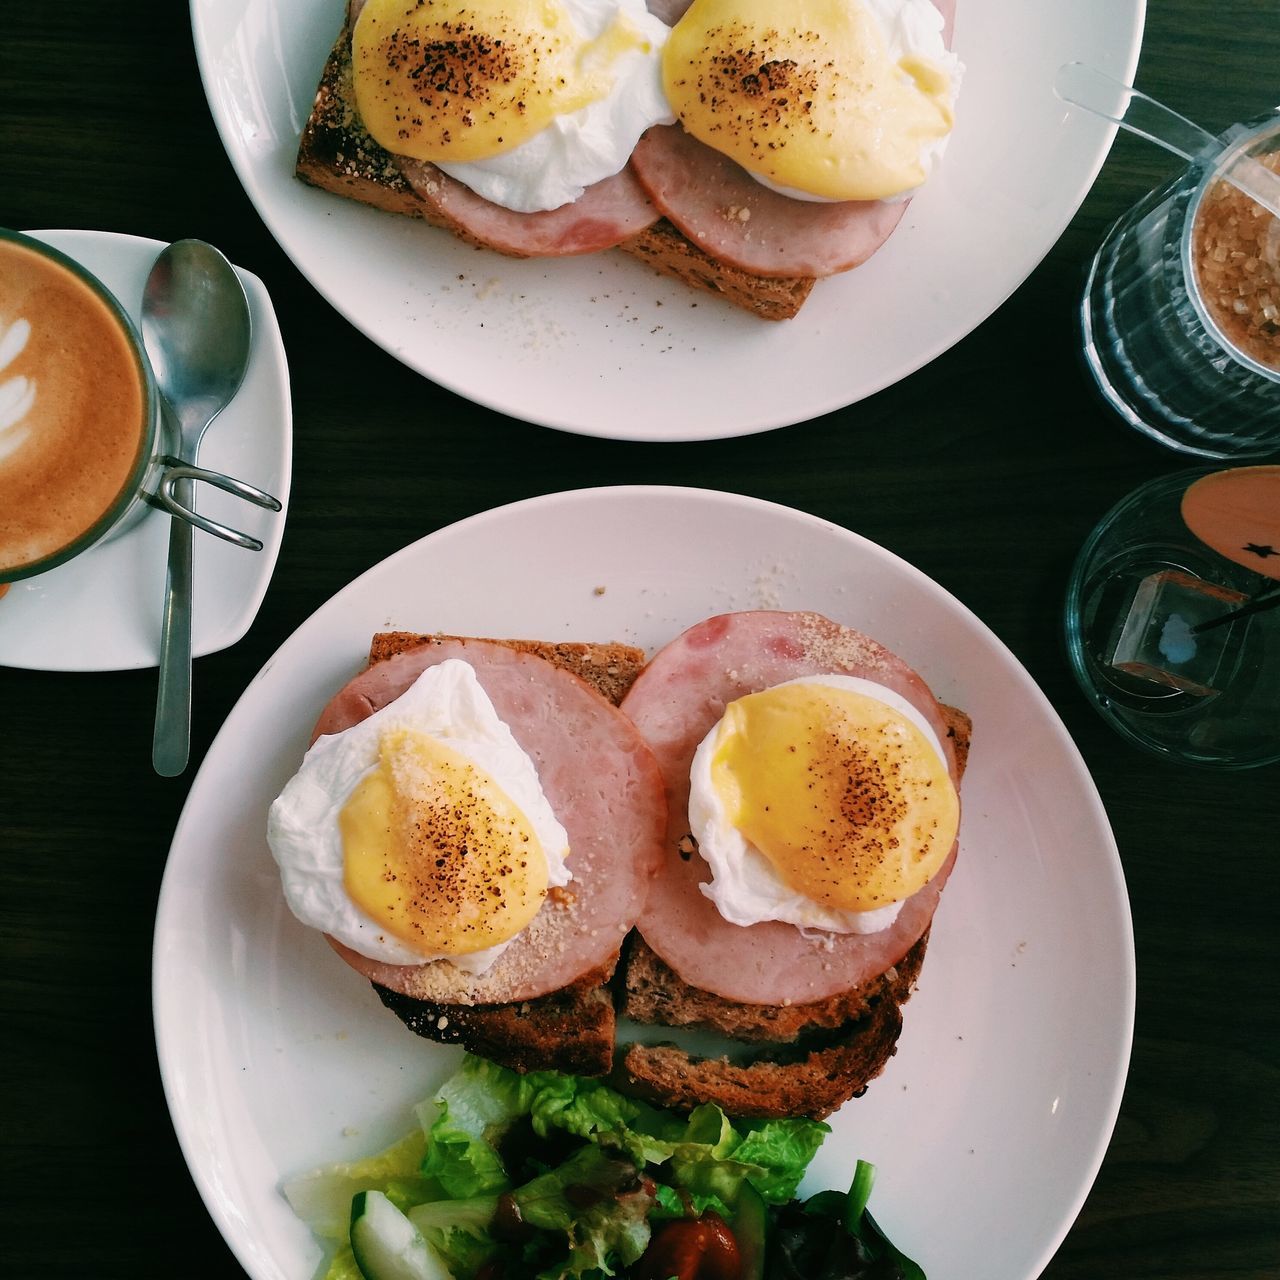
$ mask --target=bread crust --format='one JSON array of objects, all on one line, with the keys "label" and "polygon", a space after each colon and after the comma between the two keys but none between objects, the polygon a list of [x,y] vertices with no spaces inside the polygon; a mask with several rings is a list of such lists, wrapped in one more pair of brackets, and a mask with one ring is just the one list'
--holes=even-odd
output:
[{"label": "bread crust", "polygon": [[[352,76],[350,25],[345,23],[325,63],[310,115],[301,136],[295,169],[298,178],[325,191],[356,200],[389,213],[423,219],[433,226],[446,228],[466,242],[481,248],[490,248],[462,228],[439,217],[416,194],[393,159],[366,131],[356,112]],[[645,262],[659,273],[679,280],[692,289],[719,296],[762,319],[779,320],[794,317],[816,283],[813,277],[764,278],[716,260],[686,238],[666,218],[618,246],[622,250]]]},{"label": "bread crust", "polygon": [[493,1005],[450,1005],[415,999],[372,983],[380,1001],[418,1035],[446,1044],[458,1044],[480,1056],[493,1059],[516,1071],[554,1070],[578,1075],[601,1076],[611,1069],[616,1037],[616,1016],[608,985],[617,957],[612,964],[595,969],[561,991],[527,1001]]},{"label": "bread crust", "polygon": [[[862,1093],[894,1054],[902,1026],[901,1007],[913,991],[929,940],[927,934],[867,992],[863,1012],[829,1036],[796,1037],[790,1049],[759,1050],[759,1057],[744,1065],[722,1058],[699,1058],[672,1044],[631,1044],[621,1054],[610,1080],[622,1091],[673,1109],[686,1110],[706,1102],[718,1103],[729,1115],[757,1118],[809,1117],[821,1120],[851,1098]],[[810,1030],[821,1023],[809,1022]]]}]

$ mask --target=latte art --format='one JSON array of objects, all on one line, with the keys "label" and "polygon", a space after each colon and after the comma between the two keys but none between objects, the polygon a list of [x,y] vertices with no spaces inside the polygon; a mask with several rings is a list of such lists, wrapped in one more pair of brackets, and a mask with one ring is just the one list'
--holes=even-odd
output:
[{"label": "latte art", "polygon": [[[34,380],[23,376],[16,376],[0,382],[0,461],[18,449],[28,437],[30,431],[22,425],[34,404],[36,389]],[[0,376],[24,348],[30,336],[31,326],[25,319],[18,319],[0,337]]]},{"label": "latte art", "polygon": [[26,237],[0,232],[0,576],[21,576],[55,565],[107,531],[132,500],[151,452],[153,398],[145,365],[118,305],[66,260]]}]

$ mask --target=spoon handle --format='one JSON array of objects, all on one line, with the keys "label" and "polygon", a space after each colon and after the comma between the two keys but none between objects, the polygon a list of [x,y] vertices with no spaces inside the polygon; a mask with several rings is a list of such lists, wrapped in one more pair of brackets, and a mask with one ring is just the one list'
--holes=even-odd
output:
[{"label": "spoon handle", "polygon": [[[1189,162],[1209,164],[1223,156],[1224,146],[1218,138],[1158,101],[1087,64],[1072,61],[1059,68],[1053,89],[1065,103],[1083,108],[1147,140],[1161,146]],[[1237,149],[1218,174],[1280,219],[1280,177],[1246,152]]]},{"label": "spoon handle", "polygon": [[[192,527],[184,520],[173,516],[170,525],[168,567],[161,634],[158,689],[153,739],[153,766],[159,775],[169,777],[179,776],[187,765],[190,747],[192,635],[191,620],[193,580],[192,565]],[[191,481],[180,481],[187,491],[177,495],[185,504],[191,501]]]}]

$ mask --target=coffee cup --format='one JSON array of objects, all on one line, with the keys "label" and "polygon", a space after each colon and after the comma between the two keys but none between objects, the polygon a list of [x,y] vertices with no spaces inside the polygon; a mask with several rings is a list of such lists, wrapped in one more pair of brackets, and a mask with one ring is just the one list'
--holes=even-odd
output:
[{"label": "coffee cup", "polygon": [[179,480],[200,479],[264,505],[279,507],[271,497],[228,477],[183,463],[175,456],[177,435],[167,416],[140,335],[126,311],[108,289],[77,261],[35,238],[0,228],[0,585],[46,572],[129,528],[152,509],[160,509],[220,537],[256,551],[260,542],[201,516],[174,496]]},{"label": "coffee cup", "polygon": [[1169,448],[1207,459],[1262,459],[1280,452],[1280,221],[1220,176],[1242,154],[1273,170],[1280,168],[1280,114],[1274,111],[1222,134],[1222,152],[1197,159],[1165,185],[1145,197],[1111,227],[1090,264],[1080,310],[1084,361],[1105,401],[1130,425]]}]

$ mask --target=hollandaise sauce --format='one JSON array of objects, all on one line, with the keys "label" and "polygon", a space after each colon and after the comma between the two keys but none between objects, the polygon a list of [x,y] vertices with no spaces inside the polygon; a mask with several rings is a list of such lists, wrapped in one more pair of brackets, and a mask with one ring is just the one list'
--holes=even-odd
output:
[{"label": "hollandaise sauce", "polygon": [[422,954],[464,955],[506,942],[529,924],[547,895],[548,869],[543,847],[527,818],[489,775],[440,741],[405,730],[381,738],[378,765],[359,783],[339,815],[344,854],[344,881],[349,898],[388,932]]},{"label": "hollandaise sauce", "polygon": [[562,0],[367,0],[353,31],[353,74],[357,109],[370,135],[389,152],[425,161],[456,164],[487,159],[520,146],[555,121],[607,96],[614,84],[617,59],[628,52],[648,48],[648,40],[625,14],[618,11],[596,36],[583,35]]},{"label": "hollandaise sauce", "polygon": [[861,0],[695,0],[668,40],[663,57],[664,85],[673,110],[688,132],[779,188],[829,200],[872,200],[896,196],[919,186],[927,175],[925,153],[953,127],[953,88],[948,70],[929,58],[915,55],[892,56],[878,18]]}]

